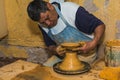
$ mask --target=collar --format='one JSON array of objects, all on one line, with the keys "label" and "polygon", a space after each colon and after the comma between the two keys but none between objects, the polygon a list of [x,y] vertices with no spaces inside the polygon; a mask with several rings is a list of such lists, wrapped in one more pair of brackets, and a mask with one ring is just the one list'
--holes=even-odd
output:
[{"label": "collar", "polygon": [[60,11],[61,11],[61,8],[59,3],[55,2],[54,2],[51,4],[57,5]]}]

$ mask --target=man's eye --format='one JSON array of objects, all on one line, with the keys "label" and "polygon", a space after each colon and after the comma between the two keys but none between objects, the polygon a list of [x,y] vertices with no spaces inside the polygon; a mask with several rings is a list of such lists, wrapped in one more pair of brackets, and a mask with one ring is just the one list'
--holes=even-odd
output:
[{"label": "man's eye", "polygon": [[39,24],[45,25],[45,22],[43,22]]}]

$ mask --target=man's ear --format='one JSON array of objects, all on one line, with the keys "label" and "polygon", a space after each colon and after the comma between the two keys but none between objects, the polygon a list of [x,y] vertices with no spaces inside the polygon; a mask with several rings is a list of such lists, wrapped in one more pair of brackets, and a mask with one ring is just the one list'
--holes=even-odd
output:
[{"label": "man's ear", "polygon": [[49,10],[53,10],[55,8],[51,5],[53,4],[47,3],[47,6]]}]

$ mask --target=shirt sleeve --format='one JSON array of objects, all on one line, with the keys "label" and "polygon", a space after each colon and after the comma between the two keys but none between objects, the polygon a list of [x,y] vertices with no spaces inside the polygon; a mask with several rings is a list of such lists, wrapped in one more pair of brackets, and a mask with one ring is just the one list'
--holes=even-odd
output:
[{"label": "shirt sleeve", "polygon": [[102,25],[100,24],[104,24],[102,21],[93,15],[91,14],[82,7],[80,6],[77,11],[76,13],[75,24],[78,29],[83,32],[87,34],[92,34],[97,26]]},{"label": "shirt sleeve", "polygon": [[56,44],[47,34],[38,24],[40,31],[41,29],[41,31],[43,35],[44,40],[47,47],[51,45],[56,45]]}]

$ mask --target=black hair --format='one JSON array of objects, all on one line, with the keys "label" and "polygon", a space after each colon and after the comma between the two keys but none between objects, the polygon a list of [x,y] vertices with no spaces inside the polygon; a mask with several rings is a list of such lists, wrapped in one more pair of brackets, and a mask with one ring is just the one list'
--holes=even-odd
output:
[{"label": "black hair", "polygon": [[33,20],[35,21],[39,21],[40,19],[40,13],[42,12],[46,12],[48,10],[47,3],[47,2],[40,0],[35,0],[31,2],[30,2],[27,8],[27,12],[29,17]]}]

